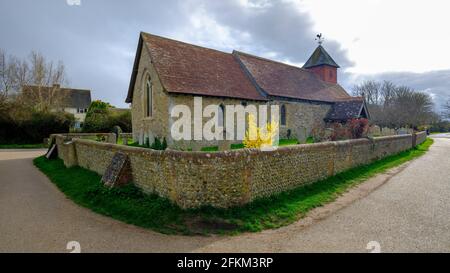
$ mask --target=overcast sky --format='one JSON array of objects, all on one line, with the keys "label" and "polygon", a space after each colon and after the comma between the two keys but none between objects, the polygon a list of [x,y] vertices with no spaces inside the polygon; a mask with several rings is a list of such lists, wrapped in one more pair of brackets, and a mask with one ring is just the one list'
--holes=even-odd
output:
[{"label": "overcast sky", "polygon": [[[139,0],[0,0],[0,48],[18,57],[26,57],[31,50],[37,50],[53,61],[61,60],[65,63],[71,87],[92,89],[94,98],[108,101],[119,107],[127,107],[124,102],[128,88],[139,32],[143,31],[229,52],[235,49],[301,66],[316,47],[315,34],[321,32],[325,37],[324,46],[341,67],[339,82],[350,92],[353,85],[367,79],[386,79],[431,93],[437,105],[450,97],[450,36],[447,29],[450,24],[450,1],[440,0],[417,1],[411,0],[292,0],[286,1],[248,0],[169,0],[161,1]],[[79,1],[81,5],[69,5]]]}]

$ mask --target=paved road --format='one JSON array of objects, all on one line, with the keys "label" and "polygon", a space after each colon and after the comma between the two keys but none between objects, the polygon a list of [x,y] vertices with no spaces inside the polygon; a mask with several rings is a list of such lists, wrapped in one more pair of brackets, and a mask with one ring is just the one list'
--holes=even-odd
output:
[{"label": "paved road", "polygon": [[[212,236],[206,237],[169,236],[125,224],[91,212],[72,203],[43,175],[32,166],[32,158],[43,153],[42,150],[32,151],[0,150],[0,252],[67,252],[66,245],[68,241],[79,241],[82,252],[237,252],[368,252],[366,248],[368,241],[376,241],[380,244],[382,252],[450,252],[450,135],[437,137],[429,153],[398,170],[396,174],[380,176],[371,180],[355,192],[364,192],[364,188],[378,183],[379,187],[367,196],[355,201],[325,218],[308,224],[308,219],[280,229],[231,237]],[[322,209],[323,212],[334,208],[330,206]]]}]

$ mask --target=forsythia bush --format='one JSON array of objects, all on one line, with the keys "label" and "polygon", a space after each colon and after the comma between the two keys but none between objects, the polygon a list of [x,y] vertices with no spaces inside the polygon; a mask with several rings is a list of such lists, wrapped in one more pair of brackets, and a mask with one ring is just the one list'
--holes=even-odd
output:
[{"label": "forsythia bush", "polygon": [[274,146],[275,138],[278,133],[278,123],[274,121],[266,124],[265,128],[261,126],[261,128],[257,126],[255,117],[253,115],[249,115],[249,119],[248,128],[247,132],[243,141],[245,148],[255,148],[270,147]]}]

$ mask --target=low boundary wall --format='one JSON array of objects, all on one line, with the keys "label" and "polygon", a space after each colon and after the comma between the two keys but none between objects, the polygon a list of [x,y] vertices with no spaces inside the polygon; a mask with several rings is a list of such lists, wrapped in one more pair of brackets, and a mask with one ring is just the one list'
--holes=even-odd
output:
[{"label": "low boundary wall", "polygon": [[68,142],[66,136],[55,135],[59,156],[68,167],[77,165],[96,172],[102,175],[110,163],[114,154],[119,151],[127,154],[130,160],[134,184],[147,193],[154,193],[169,199],[183,208],[195,208],[207,205],[224,208],[246,204],[257,198],[268,196],[321,180],[346,170],[410,149],[426,140],[426,132],[410,135],[389,136],[370,139],[362,139],[312,144],[306,144],[281,147],[273,151],[261,151],[257,149],[245,149],[210,153],[206,152],[187,152],[170,150],[162,151],[99,142],[75,138]]},{"label": "low boundary wall", "polygon": [[92,140],[100,136],[105,138],[105,142],[110,143],[116,143],[117,139],[116,134],[112,133],[64,133],[62,134],[54,134],[50,136],[50,139],[55,136],[59,135],[63,137],[68,140],[75,139],[75,138],[84,139],[88,139]]}]

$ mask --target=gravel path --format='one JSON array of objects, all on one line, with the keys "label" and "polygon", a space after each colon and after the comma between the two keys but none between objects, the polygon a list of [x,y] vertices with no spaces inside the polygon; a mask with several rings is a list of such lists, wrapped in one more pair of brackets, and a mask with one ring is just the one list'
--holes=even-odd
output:
[{"label": "gravel path", "polygon": [[373,178],[340,199],[335,203],[317,210],[310,217],[286,227],[262,232],[231,237],[216,236],[202,237],[173,236],[161,234],[122,223],[94,213],[71,202],[42,174],[33,165],[31,159],[45,152],[41,150],[0,150],[0,252],[70,252],[66,248],[68,241],[78,241],[81,245],[81,252],[281,252],[369,252],[366,248],[370,240],[379,243],[382,252],[450,252],[450,135],[440,135],[435,138],[435,143],[426,155],[394,171]]}]

